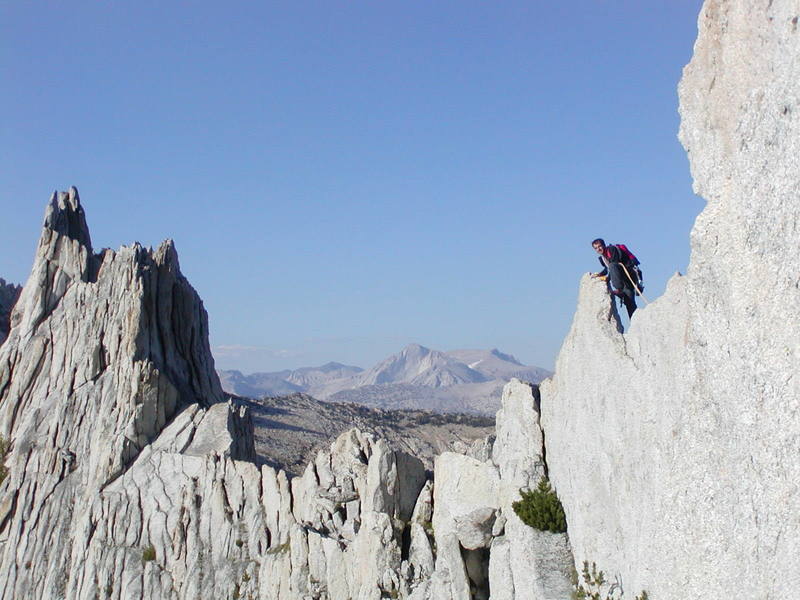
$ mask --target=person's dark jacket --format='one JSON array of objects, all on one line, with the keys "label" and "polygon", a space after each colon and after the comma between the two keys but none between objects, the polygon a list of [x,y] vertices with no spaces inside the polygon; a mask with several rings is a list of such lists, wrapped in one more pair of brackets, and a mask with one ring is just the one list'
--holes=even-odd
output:
[{"label": "person's dark jacket", "polygon": [[604,256],[598,256],[599,261],[604,268],[597,274],[600,276],[604,276],[608,274],[608,268],[607,263],[621,263],[627,267],[631,267],[630,261],[627,255],[623,252],[615,245],[607,245],[604,252]]}]

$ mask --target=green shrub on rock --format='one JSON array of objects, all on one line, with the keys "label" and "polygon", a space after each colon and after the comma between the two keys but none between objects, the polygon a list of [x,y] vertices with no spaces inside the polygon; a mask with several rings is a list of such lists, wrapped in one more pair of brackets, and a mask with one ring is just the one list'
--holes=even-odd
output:
[{"label": "green shrub on rock", "polygon": [[152,561],[156,559],[156,550],[152,544],[147,547],[143,549],[142,558],[142,562],[148,562]]},{"label": "green shrub on rock", "polygon": [[[624,600],[625,596],[619,578],[613,583],[609,583],[606,579],[603,571],[597,569],[596,563],[592,562],[590,569],[588,561],[584,561],[582,572],[580,578],[573,568],[573,585],[572,600]],[[637,595],[633,600],[649,600],[647,592],[643,590],[640,595]]]},{"label": "green shrub on rock", "polygon": [[7,456],[8,448],[8,442],[4,438],[0,436],[0,483],[1,485],[8,473],[8,471],[5,465],[5,461]]},{"label": "green shrub on rock", "polygon": [[555,533],[564,533],[567,529],[567,524],[563,507],[554,490],[553,491],[547,478],[542,477],[535,491],[526,491],[520,490],[521,499],[512,504],[512,508],[520,519],[526,524],[534,528]]}]

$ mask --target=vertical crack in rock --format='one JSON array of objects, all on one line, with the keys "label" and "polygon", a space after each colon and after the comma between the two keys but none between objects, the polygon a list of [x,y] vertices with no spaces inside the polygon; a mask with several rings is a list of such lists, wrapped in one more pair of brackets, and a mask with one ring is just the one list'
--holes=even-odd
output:
[{"label": "vertical crack in rock", "polygon": [[444,453],[437,457],[434,472],[433,526],[437,551],[435,570],[431,578],[431,598],[435,600],[454,599],[468,600],[490,594],[492,598],[510,599],[521,593],[534,600],[569,597],[571,592],[570,574],[573,560],[566,534],[556,534],[535,530],[522,522],[511,507],[520,497],[520,489],[534,489],[545,474],[542,431],[540,427],[536,387],[513,378],[503,389],[502,406],[496,417],[496,438],[491,447],[491,457],[482,459],[453,453]]},{"label": "vertical crack in rock", "polygon": [[547,462],[546,441],[546,435],[541,422],[541,395],[538,384],[529,384],[532,392],[534,404],[534,410],[536,414],[536,426],[539,430],[541,437],[541,447],[540,452],[542,469],[543,469],[543,477],[549,480],[549,471]]}]

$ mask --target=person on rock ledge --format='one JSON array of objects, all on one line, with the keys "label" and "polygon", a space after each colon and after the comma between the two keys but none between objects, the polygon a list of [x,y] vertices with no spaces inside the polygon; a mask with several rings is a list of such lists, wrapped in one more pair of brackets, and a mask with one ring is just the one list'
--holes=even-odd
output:
[{"label": "person on rock ledge", "polygon": [[626,308],[630,318],[637,308],[635,298],[637,291],[641,292],[640,272],[638,268],[639,260],[622,244],[607,246],[602,238],[598,238],[592,241],[592,246],[599,256],[598,258],[603,268],[600,272],[591,273],[591,277],[599,277],[606,278],[612,297],[617,297],[621,299]]}]

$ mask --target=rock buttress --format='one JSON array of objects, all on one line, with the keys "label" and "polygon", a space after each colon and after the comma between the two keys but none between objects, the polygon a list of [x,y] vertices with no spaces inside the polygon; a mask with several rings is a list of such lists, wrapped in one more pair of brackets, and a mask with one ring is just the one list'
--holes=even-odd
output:
[{"label": "rock buttress", "polygon": [[800,60],[799,3],[789,0],[769,2],[708,0],[700,14],[694,55],[680,83],[681,139],[688,152],[696,190],[709,202],[693,227],[691,261],[686,277],[674,277],[662,298],[636,313],[624,337],[609,331],[595,315],[605,300],[601,283],[583,280],[578,313],[557,361],[556,375],[542,386],[542,409],[551,477],[564,503],[576,561],[592,560],[621,582],[628,595],[646,589],[654,600],[674,598],[790,598],[800,585],[796,556],[800,555],[800,408],[800,253]]}]

